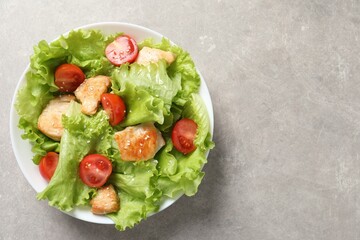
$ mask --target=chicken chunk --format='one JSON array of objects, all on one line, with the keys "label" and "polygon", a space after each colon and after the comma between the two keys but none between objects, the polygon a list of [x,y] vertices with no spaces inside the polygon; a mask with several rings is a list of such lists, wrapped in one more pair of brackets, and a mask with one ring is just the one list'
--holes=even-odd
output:
[{"label": "chicken chunk", "polygon": [[120,208],[120,200],[113,186],[110,184],[111,185],[101,187],[97,190],[97,194],[95,196],[90,202],[90,203],[92,207],[91,209],[92,213],[101,215],[114,212],[118,212]]},{"label": "chicken chunk", "polygon": [[79,99],[82,104],[81,110],[84,114],[88,115],[92,115],[96,113],[98,107],[101,100],[101,96],[102,94],[107,92],[107,90],[110,85],[110,78],[107,76],[105,76],[100,75],[95,77],[87,79],[75,90],[75,96]]},{"label": "chicken chunk", "polygon": [[161,49],[150,48],[148,47],[144,47],[139,51],[138,56],[135,62],[142,65],[146,65],[150,63],[155,63],[159,61],[160,59],[164,59],[166,60],[168,64],[170,64],[175,60],[175,56],[172,52],[160,50]]},{"label": "chicken chunk", "polygon": [[37,126],[40,131],[47,136],[52,139],[56,141],[60,141],[62,135],[64,130],[61,119],[63,114],[65,114],[69,106],[71,101],[76,98],[72,95],[64,95],[57,97],[49,102],[42,112],[39,117]]},{"label": "chicken chunk", "polygon": [[116,133],[114,137],[118,145],[120,153],[121,159],[125,161],[143,161],[148,160],[154,157],[157,152],[161,147],[165,145],[165,142],[159,130],[156,129],[153,123],[146,123],[135,126],[128,127],[121,131]]}]

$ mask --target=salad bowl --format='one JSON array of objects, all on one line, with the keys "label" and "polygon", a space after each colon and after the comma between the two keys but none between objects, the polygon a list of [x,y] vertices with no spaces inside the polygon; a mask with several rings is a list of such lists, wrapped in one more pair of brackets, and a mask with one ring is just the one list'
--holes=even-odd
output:
[{"label": "salad bowl", "polygon": [[[19,120],[19,116],[15,108],[17,93],[26,83],[26,74],[30,68],[29,64],[21,76],[16,88],[14,96],[12,100],[12,105],[10,115],[10,131],[13,150],[18,164],[23,174],[29,183],[38,194],[45,189],[48,184],[39,173],[39,168],[31,160],[34,154],[32,151],[32,145],[26,140],[22,139],[23,130],[18,128]],[[138,42],[140,42],[148,38],[153,38],[156,42],[160,42],[164,36],[157,32],[142,26],[127,23],[111,22],[103,22],[83,26],[73,30],[83,29],[86,30],[99,30],[106,35],[115,34],[121,32],[131,36]],[[90,207],[84,207],[76,207],[72,210],[68,212],[64,212],[78,219],[94,223],[103,224],[114,224],[113,220],[106,216],[95,215],[90,211]],[[199,71],[198,72],[201,82],[199,93],[206,107],[209,116],[210,126],[210,133],[213,134],[214,122],[211,98],[205,82]],[[183,195],[182,193],[172,198],[168,198],[164,197],[161,201],[160,206],[157,212],[161,211],[172,205],[172,204]],[[66,36],[69,32],[62,34],[62,35]],[[149,216],[156,213],[156,212],[147,215]],[[207,157],[208,152],[206,154]]]}]

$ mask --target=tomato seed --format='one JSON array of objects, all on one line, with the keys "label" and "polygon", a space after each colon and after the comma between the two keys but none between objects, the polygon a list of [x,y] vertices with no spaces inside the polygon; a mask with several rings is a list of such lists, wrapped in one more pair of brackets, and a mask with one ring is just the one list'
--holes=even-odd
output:
[{"label": "tomato seed", "polygon": [[178,138],[181,145],[186,148],[190,148],[192,146],[192,142],[188,139],[182,136],[179,136]]}]

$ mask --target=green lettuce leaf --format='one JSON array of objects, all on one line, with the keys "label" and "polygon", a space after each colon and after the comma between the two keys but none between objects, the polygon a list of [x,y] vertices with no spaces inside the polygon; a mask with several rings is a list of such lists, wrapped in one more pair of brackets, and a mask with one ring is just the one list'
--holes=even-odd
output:
[{"label": "green lettuce leaf", "polygon": [[[122,97],[126,105],[127,110],[126,117],[120,125],[124,127],[134,125],[145,122],[156,122],[162,124],[164,121],[164,102],[160,99],[153,96],[145,90],[137,88],[135,85],[129,82],[126,82],[121,86],[121,90],[118,90],[113,87],[113,92]],[[115,85],[114,83],[117,79],[116,75],[112,78],[113,86]]]},{"label": "green lettuce leaf", "polygon": [[156,190],[156,188],[153,177],[157,175],[157,171],[156,167],[157,161],[151,160],[143,162],[132,163],[133,165],[132,171],[129,173],[117,173],[115,172],[110,176],[109,181],[111,183],[123,192],[125,192],[135,197],[143,199],[147,199],[153,196]]},{"label": "green lettuce leaf", "polygon": [[119,212],[110,214],[107,215],[115,222],[116,229],[123,230],[127,227],[131,227],[152,212],[156,211],[159,207],[159,200],[162,194],[161,193],[157,186],[157,182],[158,172],[156,168],[157,162],[156,160],[150,160],[143,162],[131,163],[127,173],[114,172],[110,177],[109,182],[113,184],[116,188],[120,190],[119,197],[120,195],[121,208]]},{"label": "green lettuce leaf", "polygon": [[[198,128],[195,140],[196,150],[190,154],[184,155],[173,148],[171,141],[168,140],[165,147],[160,152],[157,156],[159,156],[158,171],[163,174],[160,176],[158,181],[159,187],[164,195],[172,198],[183,192],[186,196],[191,196],[195,194],[202,179],[205,174],[201,171],[203,166],[207,161],[206,158],[206,154],[208,150],[214,147],[214,143],[211,141],[209,117],[205,106],[201,98],[198,94],[192,94],[189,101],[185,105],[182,114],[182,118],[189,118],[197,122]],[[174,163],[174,159],[177,159],[176,164]]]},{"label": "green lettuce leaf", "polygon": [[114,71],[112,77],[112,90],[117,94],[124,98],[127,106],[127,115],[121,126],[126,126],[133,125],[144,122],[156,122],[161,125],[160,129],[163,130],[170,127],[173,122],[173,116],[171,112],[171,107],[173,99],[181,88],[181,82],[180,75],[176,75],[173,79],[169,77],[167,71],[167,63],[162,60],[155,64],[150,64],[145,66],[134,63],[131,66],[127,65],[123,65]]},{"label": "green lettuce leaf", "polygon": [[160,43],[155,42],[153,38],[149,38],[138,44],[140,49],[146,46],[153,48],[157,48],[165,51],[169,51],[175,54],[176,58],[174,62],[169,66],[167,70],[170,78],[178,77],[179,74],[181,78],[181,90],[179,90],[173,101],[176,105],[183,106],[189,99],[191,94],[199,92],[201,80],[199,75],[196,70],[195,65],[189,53],[185,51],[180,47],[176,45],[172,45],[168,39],[164,38],[162,40]]},{"label": "green lettuce leaf", "polygon": [[175,174],[177,169],[177,162],[178,162],[174,155],[169,152],[173,149],[173,145],[171,139],[169,138],[166,143],[165,147],[163,149],[158,155],[158,159],[160,159],[159,163],[159,167],[160,175],[163,176],[170,176]]},{"label": "green lettuce leaf", "polygon": [[[58,165],[54,174],[47,187],[37,195],[37,199],[48,199],[50,205],[58,208],[64,211],[71,211],[75,206],[87,204],[89,200],[96,190],[85,185],[80,178],[78,174],[78,169],[80,161],[89,153],[97,152],[98,146],[112,148],[112,143],[102,143],[109,140],[107,136],[111,127],[108,122],[108,116],[104,111],[100,111],[93,116],[87,116],[81,113],[81,105],[73,101],[70,105],[67,115],[63,115],[64,132],[60,144],[61,152],[60,152]],[[106,149],[101,150],[105,153]]]},{"label": "green lettuce leaf", "polygon": [[115,213],[107,214],[107,216],[111,218],[114,222],[115,226],[118,230],[123,231],[127,228],[131,228],[142,220],[146,219],[149,213],[154,212],[158,210],[158,206],[152,202],[144,201],[143,199],[134,197],[126,192],[119,192],[120,202],[121,207],[119,211]]}]

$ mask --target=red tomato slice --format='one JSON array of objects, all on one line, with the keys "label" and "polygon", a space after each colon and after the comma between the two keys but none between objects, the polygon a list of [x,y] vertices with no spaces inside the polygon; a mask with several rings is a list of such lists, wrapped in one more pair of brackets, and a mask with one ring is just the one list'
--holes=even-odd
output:
[{"label": "red tomato slice", "polygon": [[192,120],[187,118],[183,118],[176,123],[172,131],[172,140],[173,144],[176,149],[184,154],[188,154],[196,149],[196,146],[194,145],[194,141],[196,134],[198,125]]},{"label": "red tomato slice", "polygon": [[122,35],[118,37],[111,43],[106,47],[105,52],[106,56],[110,62],[114,65],[119,66],[124,63],[130,63],[134,62],[137,57],[138,53],[138,47],[136,41],[132,38],[126,35]]},{"label": "red tomato slice", "polygon": [[126,112],[126,107],[124,102],[121,97],[115,94],[108,93],[104,93],[101,97],[101,102],[104,109],[109,115],[109,121],[112,126],[114,126],[118,124],[124,119]]},{"label": "red tomato slice", "polygon": [[75,65],[71,64],[63,64],[58,67],[57,68],[55,72],[55,84],[59,89],[60,92],[71,92],[75,91],[80,84],[85,80],[85,75],[81,69]]},{"label": "red tomato slice", "polygon": [[59,155],[55,152],[49,152],[40,160],[39,167],[40,173],[44,179],[48,181],[49,182],[53,175],[56,169],[58,163]]},{"label": "red tomato slice", "polygon": [[90,154],[83,158],[84,159],[80,162],[79,169],[79,174],[81,179],[84,183],[85,184],[91,187],[100,187],[104,185],[108,179],[111,174],[112,170],[112,165],[109,159],[106,157],[102,155],[98,154]]}]

